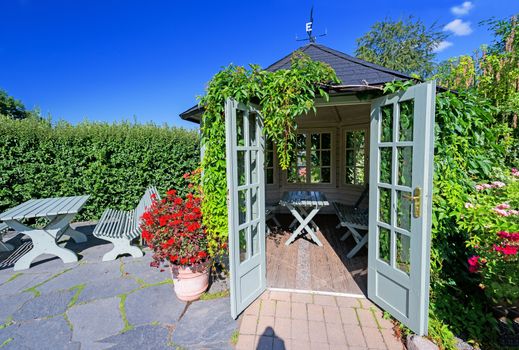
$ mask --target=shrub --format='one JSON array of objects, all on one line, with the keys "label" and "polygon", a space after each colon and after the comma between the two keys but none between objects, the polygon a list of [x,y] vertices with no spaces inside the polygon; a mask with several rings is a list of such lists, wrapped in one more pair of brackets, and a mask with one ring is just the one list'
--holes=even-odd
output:
[{"label": "shrub", "polygon": [[105,208],[110,207],[127,210],[134,208],[146,187],[154,183],[162,193],[169,188],[178,188],[183,182],[182,176],[186,171],[198,167],[199,157],[198,136],[196,132],[174,127],[158,126],[152,124],[138,125],[125,122],[116,124],[85,122],[76,125],[60,122],[53,124],[49,121],[32,118],[17,120],[0,116],[0,212],[32,198],[80,195],[89,194],[91,197],[77,219],[91,220],[99,218]]}]

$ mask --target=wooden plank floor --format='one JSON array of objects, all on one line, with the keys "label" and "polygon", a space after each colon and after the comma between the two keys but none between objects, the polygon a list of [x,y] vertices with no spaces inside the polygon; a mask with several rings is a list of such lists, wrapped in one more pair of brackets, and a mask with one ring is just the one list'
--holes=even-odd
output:
[{"label": "wooden plank floor", "polygon": [[283,227],[268,235],[266,248],[267,256],[267,285],[270,287],[346,293],[367,294],[367,249],[363,248],[353,259],[346,259],[347,252],[354,247],[355,243],[351,237],[344,241],[339,240],[346,229],[335,229],[338,221],[335,215],[317,215],[315,221],[320,228],[320,232],[316,233],[325,247],[320,247],[305,238],[299,238],[287,247],[285,243],[292,233],[286,230],[292,219],[291,215],[276,215]]}]

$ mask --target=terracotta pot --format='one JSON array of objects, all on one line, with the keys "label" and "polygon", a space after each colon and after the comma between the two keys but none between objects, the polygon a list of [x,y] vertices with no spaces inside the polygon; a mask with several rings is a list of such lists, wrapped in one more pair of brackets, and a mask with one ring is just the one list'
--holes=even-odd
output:
[{"label": "terracotta pot", "polygon": [[183,301],[191,301],[199,299],[202,294],[207,290],[209,283],[209,269],[205,267],[198,269],[192,269],[189,267],[183,267],[176,265],[170,265],[170,269],[174,284],[174,288],[177,298]]}]

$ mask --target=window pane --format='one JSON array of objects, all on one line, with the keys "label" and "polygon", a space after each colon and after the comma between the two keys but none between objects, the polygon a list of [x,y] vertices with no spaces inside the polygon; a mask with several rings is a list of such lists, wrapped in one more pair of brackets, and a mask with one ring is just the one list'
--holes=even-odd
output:
[{"label": "window pane", "polygon": [[412,197],[412,192],[397,191],[397,226],[408,231],[412,230],[411,229],[411,215],[412,203],[410,199],[403,198],[405,197],[403,196]]},{"label": "window pane", "polygon": [[379,205],[379,221],[389,224],[391,224],[391,190],[389,189],[383,188],[379,188],[379,198],[380,196]]},{"label": "window pane", "polygon": [[391,233],[388,229],[380,227],[378,227],[378,235],[379,251],[378,258],[383,261],[389,264],[390,262],[390,241]]},{"label": "window pane", "polygon": [[250,146],[257,146],[258,144],[256,122],[258,121],[256,120],[257,116],[256,113],[251,112],[250,114],[249,112],[249,130]]},{"label": "window pane", "polygon": [[413,128],[414,106],[414,100],[409,100],[399,103],[400,113],[400,141],[413,141]]},{"label": "window pane", "polygon": [[273,184],[274,182],[274,177],[273,170],[271,167],[270,169],[266,169],[266,173],[265,171],[266,177],[266,184]]},{"label": "window pane", "polygon": [[355,170],[355,183],[358,184],[364,184],[364,168],[362,167],[356,167]]},{"label": "window pane", "polygon": [[355,156],[354,152],[353,150],[350,150],[346,151],[346,165],[349,166],[353,166],[355,162],[354,156]]},{"label": "window pane", "polygon": [[298,167],[297,170],[297,182],[306,182],[307,170],[307,168],[305,167]]},{"label": "window pane", "polygon": [[322,168],[321,173],[321,181],[324,183],[330,183],[331,181],[331,175],[330,168]]},{"label": "window pane", "polygon": [[252,244],[251,248],[252,248],[251,256],[254,256],[258,254],[259,252],[259,237],[258,224],[251,226],[251,232]]},{"label": "window pane", "polygon": [[250,184],[257,183],[258,183],[258,172],[259,174],[258,164],[257,159],[258,161],[258,151],[250,151],[250,178]]},{"label": "window pane", "polygon": [[238,184],[239,186],[247,184],[246,183],[245,164],[246,152],[248,151],[237,151],[237,166]]},{"label": "window pane", "polygon": [[246,201],[247,191],[249,190],[240,190],[242,191],[238,191],[238,211],[239,223],[240,225],[245,223],[246,221],[247,208]]},{"label": "window pane", "polygon": [[410,273],[410,237],[401,233],[397,232],[396,235],[396,267],[402,271],[408,274]]},{"label": "window pane", "polygon": [[323,151],[321,152],[322,162],[322,166],[330,166],[331,164],[331,151]]},{"label": "window pane", "polygon": [[324,149],[331,149],[331,134],[329,133],[324,133],[322,134],[321,135],[321,148]]},{"label": "window pane", "polygon": [[320,160],[320,153],[321,152],[312,150],[311,153],[311,167],[314,168],[319,168],[321,163]]},{"label": "window pane", "polygon": [[405,147],[398,147],[398,184],[406,186],[412,186],[412,160],[413,146],[407,146]]},{"label": "window pane", "polygon": [[311,170],[311,183],[317,183],[321,182],[320,179],[320,168],[318,167],[312,167]]},{"label": "window pane", "polygon": [[354,184],[354,168],[352,167],[347,167],[345,171],[346,172],[345,177],[345,183],[350,184]]},{"label": "window pane", "polygon": [[379,181],[383,183],[391,184],[392,175],[392,148],[384,147],[385,148],[381,148],[383,147],[379,148],[380,154],[380,168]]},{"label": "window pane", "polygon": [[249,228],[246,228],[239,231],[239,246],[240,258],[240,262],[244,262],[248,259],[247,252],[248,241],[247,232]]},{"label": "window pane", "polygon": [[245,145],[244,126],[244,113],[243,111],[238,109],[237,111],[236,109],[236,125],[237,131],[236,129],[237,135],[237,145],[239,146],[243,146]]},{"label": "window pane", "polygon": [[320,134],[316,134],[314,133],[312,134],[311,135],[311,149],[313,150],[322,148],[320,146]]},{"label": "window pane", "polygon": [[380,142],[391,142],[393,139],[393,104],[381,107],[381,129]]}]

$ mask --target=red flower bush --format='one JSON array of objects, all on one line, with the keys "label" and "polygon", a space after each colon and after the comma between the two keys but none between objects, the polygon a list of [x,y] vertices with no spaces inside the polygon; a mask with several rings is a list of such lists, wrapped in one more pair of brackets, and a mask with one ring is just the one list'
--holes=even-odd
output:
[{"label": "red flower bush", "polygon": [[202,226],[202,215],[200,207],[200,196],[190,192],[183,198],[174,190],[169,190],[161,201],[154,198],[153,203],[142,216],[141,227],[143,239],[154,252],[152,266],[159,267],[161,263],[168,262],[175,265],[188,266],[201,266],[208,261],[206,232]]}]

